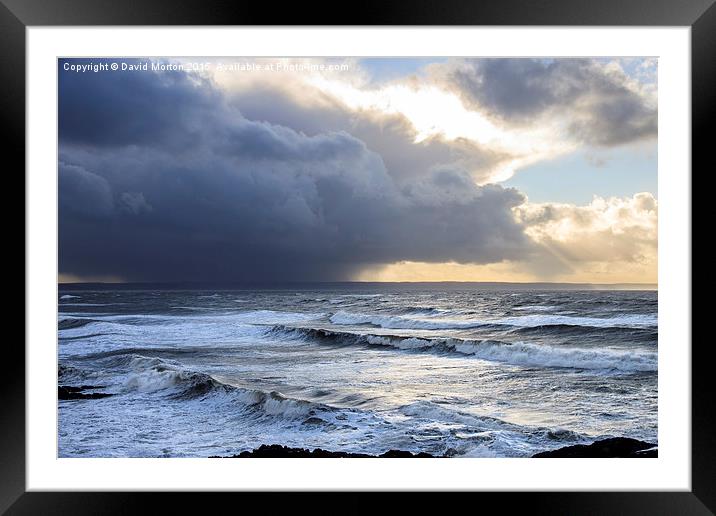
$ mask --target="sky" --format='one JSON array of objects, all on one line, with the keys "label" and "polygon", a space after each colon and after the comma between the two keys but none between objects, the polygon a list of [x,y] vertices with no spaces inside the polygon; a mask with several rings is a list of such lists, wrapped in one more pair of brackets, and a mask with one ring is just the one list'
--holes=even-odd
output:
[{"label": "sky", "polygon": [[60,282],[94,281],[133,282],[480,281],[626,283],[657,283],[657,60],[653,58],[430,58],[205,58],[59,59],[58,64],[58,197]]}]

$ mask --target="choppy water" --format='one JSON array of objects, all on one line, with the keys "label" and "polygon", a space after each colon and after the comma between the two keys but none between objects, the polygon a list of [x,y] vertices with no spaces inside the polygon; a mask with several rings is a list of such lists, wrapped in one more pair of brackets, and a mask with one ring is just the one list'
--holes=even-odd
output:
[{"label": "choppy water", "polygon": [[369,453],[396,449],[462,456],[520,456],[609,436],[628,436],[657,443],[657,293],[653,291],[515,291],[456,286],[345,285],[312,290],[218,291],[93,291],[59,290],[59,385],[102,385],[100,391],[116,394],[104,399],[59,401],[59,456],[196,456],[227,455],[269,444]]}]

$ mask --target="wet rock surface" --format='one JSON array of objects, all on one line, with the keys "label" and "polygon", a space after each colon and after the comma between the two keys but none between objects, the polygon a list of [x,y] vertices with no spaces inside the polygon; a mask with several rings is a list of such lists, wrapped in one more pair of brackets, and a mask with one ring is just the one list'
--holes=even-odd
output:
[{"label": "wet rock surface", "polygon": [[414,454],[408,451],[396,450],[390,450],[380,455],[374,455],[345,452],[334,452],[328,451],[318,448],[312,450],[301,448],[294,448],[277,445],[263,445],[252,451],[246,451],[226,458],[247,458],[252,457],[275,458],[288,458],[292,457],[301,458],[309,457],[318,458],[433,458],[434,456],[427,453],[422,453]]},{"label": "wet rock surface", "polygon": [[65,400],[90,399],[99,399],[112,396],[112,394],[104,392],[85,392],[88,391],[92,391],[95,389],[102,388],[102,386],[81,385],[83,386],[58,386],[58,400]]},{"label": "wet rock surface", "polygon": [[556,458],[562,457],[577,458],[612,458],[616,457],[631,458],[637,458],[658,457],[658,451],[655,444],[629,438],[618,437],[595,441],[595,442],[589,445],[575,445],[565,447],[555,450],[537,453],[532,457],[539,458],[547,458],[551,457]]},{"label": "wet rock surface", "polygon": [[[658,456],[658,450],[655,444],[629,438],[618,437],[599,440],[589,445],[578,445],[568,446],[554,450],[537,453],[532,457],[539,458],[618,458],[646,458]],[[438,456],[422,452],[417,454],[401,450],[391,450],[379,455],[374,455],[358,453],[329,451],[318,448],[312,450],[304,448],[289,447],[278,445],[263,445],[251,451],[245,451],[235,455],[224,457],[211,457],[215,458],[323,458],[442,458],[447,456]]]}]

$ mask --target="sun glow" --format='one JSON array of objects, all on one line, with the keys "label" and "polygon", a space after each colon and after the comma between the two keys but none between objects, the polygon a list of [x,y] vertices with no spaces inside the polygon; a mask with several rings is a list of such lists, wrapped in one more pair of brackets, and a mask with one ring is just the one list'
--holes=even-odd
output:
[{"label": "sun glow", "polygon": [[390,84],[378,89],[361,89],[351,83],[315,75],[307,79],[310,85],[335,98],[353,110],[372,111],[379,115],[401,115],[409,121],[415,130],[415,144],[436,136],[449,140],[465,139],[498,153],[515,156],[512,160],[501,164],[490,174],[488,182],[499,182],[509,179],[518,169],[539,161],[556,157],[575,149],[575,144],[562,136],[562,131],[559,123],[553,122],[527,128],[503,128],[481,112],[467,109],[456,95],[436,86],[416,86],[408,84]]}]

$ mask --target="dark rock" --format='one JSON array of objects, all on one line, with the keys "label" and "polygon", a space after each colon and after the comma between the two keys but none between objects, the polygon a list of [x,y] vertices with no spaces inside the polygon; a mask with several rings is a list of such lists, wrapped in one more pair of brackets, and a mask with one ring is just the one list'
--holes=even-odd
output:
[{"label": "dark rock", "polygon": [[383,458],[433,458],[434,456],[430,454],[423,452],[416,454],[407,451],[397,450],[390,450],[378,456],[378,457]]},{"label": "dark rock", "polygon": [[106,387],[104,386],[82,385],[80,386],[62,386],[58,387],[61,388],[65,389],[69,392],[74,392],[78,393],[87,390],[89,390],[102,388]]},{"label": "dark rock", "polygon": [[[238,454],[224,458],[247,458],[251,457],[262,458],[304,458],[308,457],[313,458],[417,458],[433,458],[434,456],[427,453],[414,454],[408,451],[396,450],[391,450],[379,455],[373,455],[345,452],[332,452],[317,448],[313,450],[287,447],[279,445],[263,445],[252,451],[245,451]],[[222,458],[220,457],[210,457],[213,458]]]},{"label": "dark rock", "polygon": [[584,458],[612,458],[616,457],[629,458],[658,457],[658,451],[655,444],[629,438],[618,437],[599,440],[589,445],[577,445],[569,446],[550,451],[541,452],[532,456],[536,458],[555,457]]},{"label": "dark rock", "polygon": [[98,399],[112,396],[112,394],[103,392],[93,392],[87,393],[83,391],[91,389],[101,388],[101,386],[82,385],[84,386],[58,386],[58,400],[65,400],[88,399]]}]

